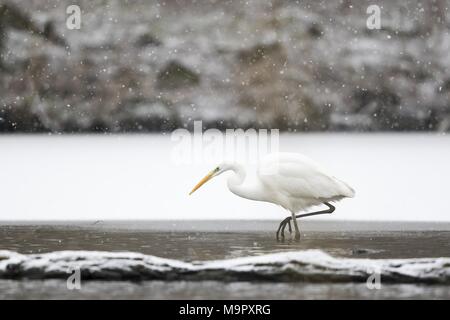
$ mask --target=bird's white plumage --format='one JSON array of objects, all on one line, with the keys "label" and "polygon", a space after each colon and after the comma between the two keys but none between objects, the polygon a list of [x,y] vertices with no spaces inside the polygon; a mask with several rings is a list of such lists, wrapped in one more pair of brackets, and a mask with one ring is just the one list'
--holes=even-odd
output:
[{"label": "bird's white plumage", "polygon": [[267,199],[263,200],[275,203],[293,212],[305,210],[309,207],[321,204],[325,202],[336,201],[346,197],[354,197],[354,191],[350,186],[330,174],[326,170],[309,158],[303,155],[296,153],[273,153],[264,157],[259,164],[257,176],[266,191]]},{"label": "bird's white plumage", "polygon": [[278,240],[280,230],[283,239],[285,226],[293,220],[295,231],[295,239],[300,240],[300,234],[296,213],[315,205],[325,204],[329,209],[301,215],[302,217],[333,212],[334,208],[329,202],[338,201],[346,197],[354,197],[354,191],[350,186],[330,174],[324,169],[306,156],[295,153],[273,153],[264,157],[258,164],[257,169],[252,171],[250,176],[241,164],[225,162],[221,164],[209,173],[191,190],[190,195],[212,178],[230,170],[235,173],[228,178],[228,187],[231,192],[241,197],[253,200],[274,203],[290,211],[291,216],[281,222],[276,234]]},{"label": "bird's white plumage", "polygon": [[191,192],[191,194],[212,178],[230,170],[235,172],[228,178],[228,188],[235,194],[241,197],[253,200],[273,203],[281,206],[293,213],[305,210],[310,207],[329,202],[341,200],[342,198],[354,196],[354,190],[348,185],[330,174],[314,161],[303,155],[296,153],[272,153],[262,159],[255,170],[247,171],[241,164],[225,162],[219,165],[198,183]]}]

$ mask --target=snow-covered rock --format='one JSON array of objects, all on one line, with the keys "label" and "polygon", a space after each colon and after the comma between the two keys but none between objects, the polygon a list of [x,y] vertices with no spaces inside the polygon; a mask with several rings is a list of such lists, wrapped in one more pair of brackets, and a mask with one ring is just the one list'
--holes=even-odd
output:
[{"label": "snow-covered rock", "polygon": [[194,281],[207,280],[230,281],[294,281],[317,282],[365,282],[372,274],[378,274],[383,283],[431,283],[450,284],[450,258],[386,259],[364,259],[342,258],[333,257],[320,250],[306,250],[220,260],[195,262],[191,263],[130,252],[67,251],[25,255],[10,251],[0,251],[0,278],[22,279],[27,278],[39,279],[54,278],[67,278],[73,270],[79,269],[83,280],[190,280]]}]

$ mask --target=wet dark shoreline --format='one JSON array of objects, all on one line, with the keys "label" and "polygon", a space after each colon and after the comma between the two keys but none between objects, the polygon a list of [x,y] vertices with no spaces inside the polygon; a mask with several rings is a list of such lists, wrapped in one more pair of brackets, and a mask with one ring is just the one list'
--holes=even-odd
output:
[{"label": "wet dark shoreline", "polygon": [[[450,256],[450,224],[392,223],[385,225],[385,230],[376,230],[380,223],[362,223],[309,221],[301,224],[302,238],[300,242],[291,241],[287,233],[286,242],[276,242],[273,229],[278,223],[273,221],[258,222],[250,221],[238,222],[228,221],[223,223],[219,221],[169,222],[158,221],[134,222],[107,222],[71,222],[64,224],[57,222],[47,222],[47,224],[38,224],[31,222],[15,222],[10,225],[4,222],[0,227],[0,249],[14,251],[25,254],[67,250],[128,251],[187,261],[231,258],[297,250],[320,249],[334,256],[365,258],[414,258]],[[388,230],[401,227],[404,231],[394,231]],[[330,231],[334,228],[340,231]]]}]

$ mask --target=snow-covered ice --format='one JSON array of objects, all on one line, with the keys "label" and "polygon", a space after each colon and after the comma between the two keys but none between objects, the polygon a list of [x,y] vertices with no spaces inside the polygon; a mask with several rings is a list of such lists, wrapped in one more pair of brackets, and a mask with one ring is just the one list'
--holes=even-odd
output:
[{"label": "snow-covered ice", "polygon": [[[284,210],[271,204],[246,200],[235,196],[228,191],[225,176],[219,177],[190,197],[188,193],[196,182],[222,160],[218,159],[210,162],[177,164],[171,156],[175,145],[168,136],[153,135],[104,136],[0,136],[0,220],[24,220],[175,219],[268,219],[279,220],[287,214]],[[356,197],[338,203],[336,212],[316,219],[423,221],[450,221],[447,204],[443,200],[448,198],[448,189],[443,185],[450,174],[450,136],[413,134],[402,135],[378,134],[299,134],[295,135],[280,135],[280,151],[304,153],[327,168],[337,177],[351,185],[356,191]]]}]

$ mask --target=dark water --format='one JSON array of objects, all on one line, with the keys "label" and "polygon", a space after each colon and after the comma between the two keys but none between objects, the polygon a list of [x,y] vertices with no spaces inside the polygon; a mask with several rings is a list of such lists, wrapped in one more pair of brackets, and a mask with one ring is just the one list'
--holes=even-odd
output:
[{"label": "dark water", "polygon": [[[3,223],[0,227],[0,250],[9,250],[26,254],[66,250],[129,251],[185,261],[214,260],[296,250],[319,249],[338,257],[367,258],[378,259],[450,257],[450,224],[396,223],[319,222],[310,221],[302,224],[302,238],[300,242],[291,241],[288,236],[284,243],[276,242],[274,234],[277,222],[234,221],[136,222],[98,222],[47,223]],[[141,282],[115,281],[83,281],[81,290],[68,290],[64,280],[0,280],[0,299],[31,298],[80,298],[103,299],[126,298],[149,299],[172,298],[217,299],[242,298],[249,299],[302,299],[331,298],[337,299],[432,298],[450,299],[450,287],[444,285],[384,284],[380,290],[369,290],[365,283],[332,284],[290,283],[269,283],[206,281],[193,282],[187,281],[145,281]]]},{"label": "dark water", "polygon": [[115,281],[94,281],[82,283],[81,290],[68,290],[65,281],[59,280],[40,280],[26,281],[0,280],[0,299],[450,299],[450,287],[438,285],[432,286],[407,284],[397,285],[382,285],[381,290],[368,290],[365,284],[336,284],[270,283],[231,282],[227,283],[216,281],[193,282],[179,281],[166,282],[160,281],[149,281],[138,283]]}]

